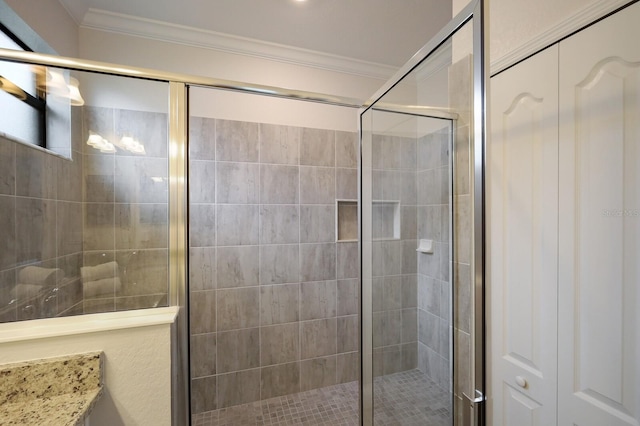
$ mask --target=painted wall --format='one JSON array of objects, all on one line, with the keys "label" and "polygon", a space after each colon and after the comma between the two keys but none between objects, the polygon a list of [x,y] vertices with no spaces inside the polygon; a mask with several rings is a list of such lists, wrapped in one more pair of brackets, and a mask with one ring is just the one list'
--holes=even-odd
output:
[{"label": "painted wall", "polygon": [[24,0],[4,0],[6,4],[10,7],[37,33],[56,51],[63,56],[78,57],[78,26],[65,9],[58,1]]},{"label": "painted wall", "polygon": [[80,28],[80,56],[83,58],[182,73],[282,87],[293,89],[332,94],[348,97],[368,98],[386,79],[358,76],[288,63],[218,51],[209,49],[96,30]]},{"label": "painted wall", "polygon": [[[171,331],[170,324],[161,324],[142,327],[92,332],[87,333],[5,343],[0,343],[0,363],[8,363],[102,350],[105,354],[104,373],[105,392],[96,405],[90,418],[92,426],[153,425],[171,425]],[[34,326],[43,322],[52,320],[41,320],[34,322]],[[69,320],[68,317],[54,320]]]},{"label": "painted wall", "polygon": [[[558,40],[562,36],[570,34],[572,24],[574,30],[586,24],[595,17],[601,17],[621,6],[625,1],[609,0],[541,0],[537,1],[523,0],[488,0],[490,8],[490,58],[492,65],[499,62],[507,56],[517,56],[517,52],[541,37],[551,37],[545,44],[547,45]],[[471,0],[453,0],[453,17]],[[563,30],[558,28],[570,21],[570,26]]]}]

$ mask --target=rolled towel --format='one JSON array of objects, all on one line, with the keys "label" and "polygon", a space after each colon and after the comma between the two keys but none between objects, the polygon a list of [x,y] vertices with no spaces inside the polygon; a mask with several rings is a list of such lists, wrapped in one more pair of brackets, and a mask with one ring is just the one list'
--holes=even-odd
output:
[{"label": "rolled towel", "polygon": [[39,286],[46,285],[53,286],[64,277],[64,272],[58,268],[45,268],[34,266],[28,266],[19,271],[18,276],[18,282],[22,284],[41,285]]},{"label": "rolled towel", "polygon": [[114,297],[121,288],[121,282],[119,278],[115,278],[106,278],[94,281],[83,282],[83,292],[84,298],[96,298],[106,296]]},{"label": "rolled towel", "polygon": [[113,261],[95,266],[87,266],[81,267],[81,276],[83,282],[87,282],[96,281],[108,278],[115,278],[119,277],[118,263],[114,261]]},{"label": "rolled towel", "polygon": [[17,284],[12,292],[14,292],[13,297],[21,302],[25,301],[37,296],[44,291],[45,287],[41,285],[33,284]]}]

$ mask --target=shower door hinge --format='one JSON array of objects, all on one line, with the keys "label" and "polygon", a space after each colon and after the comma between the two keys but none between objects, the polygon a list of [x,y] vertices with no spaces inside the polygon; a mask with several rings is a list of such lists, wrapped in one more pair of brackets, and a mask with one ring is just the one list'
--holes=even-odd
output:
[{"label": "shower door hinge", "polygon": [[484,414],[486,399],[482,392],[475,390],[475,398],[471,398],[463,392],[463,426],[484,426]]}]

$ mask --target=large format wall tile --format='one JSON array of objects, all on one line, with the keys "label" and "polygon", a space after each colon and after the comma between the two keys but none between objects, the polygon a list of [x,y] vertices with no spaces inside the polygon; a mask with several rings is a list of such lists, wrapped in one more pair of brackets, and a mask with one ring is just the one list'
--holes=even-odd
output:
[{"label": "large format wall tile", "polygon": [[216,393],[217,383],[217,376],[208,376],[210,377],[196,378],[191,380],[191,409],[193,413],[205,412],[217,409],[217,397]]},{"label": "large format wall tile", "polygon": [[149,250],[121,250],[116,252],[116,261],[121,272],[121,286],[115,295],[120,296],[131,296],[168,293],[168,249],[151,249]]},{"label": "large format wall tile", "polygon": [[[116,109],[114,112],[114,118],[115,140],[119,140],[125,137],[132,137],[140,142],[145,147],[145,155],[149,157],[155,157],[168,158],[168,119],[167,114],[151,112]],[[127,151],[119,150],[115,155],[122,155],[127,156],[131,154]]]},{"label": "large format wall tile", "polygon": [[317,129],[303,128],[302,133],[300,147],[300,165],[306,165],[335,167],[335,131]]},{"label": "large format wall tile", "polygon": [[217,382],[218,408],[222,408],[254,402],[260,400],[260,369],[253,369],[218,375]]},{"label": "large format wall tile", "polygon": [[301,322],[301,358],[306,359],[336,354],[337,343],[336,342],[337,333],[336,328],[336,317],[327,319],[307,321]]},{"label": "large format wall tile", "polygon": [[[335,241],[335,197],[357,198],[357,135],[353,133],[208,119],[192,119],[191,136],[202,140],[191,140],[191,308],[192,336],[215,336],[216,381],[209,384],[218,387],[212,392],[217,395],[216,408],[221,408],[356,379],[359,371],[358,334],[359,289],[356,277],[357,244],[346,245],[338,252]],[[215,172],[215,178],[196,169],[205,162]],[[196,394],[197,409],[202,411],[206,401]],[[211,200],[209,189],[215,183],[215,198]],[[348,279],[336,282],[337,273]],[[210,148],[215,137],[215,156]],[[336,161],[342,168],[336,171]]]},{"label": "large format wall tile", "polygon": [[190,361],[192,376],[194,378],[216,375],[216,364],[217,346],[216,333],[208,333],[206,334],[200,334],[191,336],[190,357]]},{"label": "large format wall tile", "polygon": [[335,133],[336,167],[357,168],[358,162],[358,137],[357,133],[351,132],[336,131]]},{"label": "large format wall tile", "polygon": [[308,320],[328,318],[332,318],[336,316],[336,281],[323,281],[319,282],[309,282],[301,283],[300,294],[301,295],[300,310],[301,320]]},{"label": "large format wall tile", "polygon": [[338,199],[357,200],[358,196],[357,173],[357,169],[337,168],[336,171],[336,198]]},{"label": "large format wall tile", "polygon": [[251,245],[255,245],[259,243],[259,207],[255,205],[217,205],[217,226],[216,230],[218,246]]},{"label": "large format wall tile", "polygon": [[350,352],[352,353],[338,354],[336,358],[336,374],[337,384],[346,383],[359,380],[360,365],[359,354],[358,352]]},{"label": "large format wall tile", "polygon": [[265,245],[260,247],[260,278],[261,284],[269,284],[290,283],[297,282],[299,277],[299,246],[296,244],[288,245]]},{"label": "large format wall tile", "polygon": [[335,203],[335,169],[324,167],[300,167],[300,202],[303,204],[331,204]]},{"label": "large format wall tile", "polygon": [[359,299],[359,284],[357,279],[349,279],[345,280],[337,280],[337,316],[352,315],[359,314],[359,308],[360,304]]},{"label": "large format wall tile", "polygon": [[216,245],[216,206],[213,204],[191,204],[189,210],[190,220],[189,224],[190,242],[191,247],[210,247]]},{"label": "large format wall tile", "polygon": [[189,164],[189,183],[190,181],[189,187],[190,201],[194,203],[214,203],[216,200],[216,163],[213,161],[194,161]]},{"label": "large format wall tile", "polygon": [[83,202],[114,202],[115,196],[115,158],[113,154],[93,155],[93,152],[83,156]]},{"label": "large format wall tile", "polygon": [[192,334],[213,333],[216,331],[216,318],[217,320],[216,309],[217,304],[216,302],[217,296],[216,291],[211,290],[209,291],[205,291],[191,292],[190,299],[190,330]]},{"label": "large format wall tile", "polygon": [[290,324],[277,325],[265,327],[261,327],[260,332],[261,347],[260,354],[261,365],[266,366],[297,361],[299,360],[299,326],[295,323],[288,323]]},{"label": "large format wall tile", "polygon": [[297,165],[299,161],[299,149],[301,130],[302,129],[295,127],[267,124],[260,124],[260,162],[263,163]]},{"label": "large format wall tile", "polygon": [[15,161],[15,144],[8,140],[0,136],[0,194],[9,195],[15,195],[16,166]]},{"label": "large format wall tile", "polygon": [[[168,163],[166,158],[128,157],[115,156],[115,203],[168,203]],[[205,200],[199,200],[201,193],[197,192],[192,192],[192,196],[195,196],[194,202],[213,202]],[[199,165],[195,165],[195,171],[203,173]]]},{"label": "large format wall tile", "polygon": [[17,198],[15,203],[16,225],[16,259],[17,263],[21,263],[52,259],[56,257],[56,202],[52,200],[45,200],[33,198]]},{"label": "large format wall tile", "polygon": [[340,317],[337,318],[337,353],[354,352],[359,350],[359,323],[357,314],[352,316]]},{"label": "large format wall tile", "polygon": [[302,244],[300,247],[300,280],[303,282],[311,281],[332,280],[336,278],[336,254],[335,243],[327,244]]},{"label": "large format wall tile", "polygon": [[260,207],[260,244],[277,244],[298,243],[300,240],[300,230],[301,228],[299,216],[299,205],[265,205]]},{"label": "large format wall tile", "polygon": [[319,358],[303,361],[300,363],[301,375],[301,391],[305,391],[334,385],[336,382],[336,356],[331,356],[329,357]]},{"label": "large format wall tile", "polygon": [[216,160],[215,154],[216,148],[215,138],[216,120],[211,118],[205,118],[190,116],[189,119],[189,156],[191,160]]},{"label": "large format wall tile", "polygon": [[259,143],[258,124],[237,121],[221,120],[216,120],[216,160],[221,161],[258,162],[259,158]]},{"label": "large format wall tile", "polygon": [[217,304],[218,322],[218,331],[231,330],[259,326],[259,290],[256,286],[250,288],[228,289],[218,290]]},{"label": "large format wall tile", "polygon": [[299,172],[298,167],[292,166],[268,165],[260,165],[260,203],[265,204],[297,204],[299,191]]},{"label": "large format wall tile", "polygon": [[216,255],[216,248],[210,247],[205,248],[191,248],[189,256],[189,270],[190,274],[189,287],[192,291],[203,290],[214,290],[217,286]]},{"label": "large format wall tile", "polygon": [[257,286],[259,283],[259,246],[239,246],[237,247],[220,247],[217,251],[217,278],[218,288]]},{"label": "large format wall tile", "polygon": [[72,159],[60,159],[57,163],[57,200],[83,202],[83,167],[84,157],[79,151],[72,151]]},{"label": "large format wall tile", "polygon": [[16,218],[15,214],[16,204],[16,200],[14,197],[4,196],[0,196],[0,227],[3,231],[3,235],[0,239],[0,270],[12,268],[16,267]]},{"label": "large format wall tile", "polygon": [[259,367],[260,363],[260,332],[259,328],[251,328],[249,329],[237,330],[226,332],[219,332],[217,335],[218,352],[217,350],[217,368],[219,373],[224,373],[249,369]]},{"label": "large format wall tile", "polygon": [[164,204],[115,204],[115,239],[116,249],[135,249],[164,248],[168,247],[168,206],[165,202]]},{"label": "large format wall tile", "polygon": [[82,217],[82,203],[60,202],[57,203],[57,255],[62,256],[82,252],[83,246]]},{"label": "large format wall tile", "polygon": [[300,362],[291,363],[265,367],[261,369],[261,382],[260,386],[262,399],[267,399],[279,396],[292,394],[300,391]]},{"label": "large format wall tile", "polygon": [[16,195],[20,196],[47,199],[52,199],[56,198],[57,183],[56,184],[57,171],[56,158],[46,153],[22,144],[15,144],[15,173]]},{"label": "large format wall tile", "polygon": [[299,321],[299,284],[288,284],[284,285],[275,285],[261,286],[260,291],[260,311],[261,325],[266,325],[286,323]]},{"label": "large format wall tile", "polygon": [[[250,163],[237,163],[217,162],[217,202],[227,204],[256,204],[259,202],[260,174],[259,165]],[[192,174],[192,179],[200,179],[197,175]],[[207,182],[208,186],[214,183],[212,179],[211,182]]]},{"label": "large format wall tile", "polygon": [[300,243],[306,243],[334,242],[336,238],[335,233],[335,204],[333,205],[304,205],[300,206]]}]

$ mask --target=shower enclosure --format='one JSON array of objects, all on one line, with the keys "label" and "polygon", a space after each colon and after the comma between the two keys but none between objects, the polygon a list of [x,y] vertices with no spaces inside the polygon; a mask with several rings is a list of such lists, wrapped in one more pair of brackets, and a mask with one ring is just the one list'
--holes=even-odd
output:
[{"label": "shower enclosure", "polygon": [[361,146],[360,218],[362,305],[362,424],[439,425],[481,422],[481,406],[484,400],[482,275],[482,214],[484,127],[483,120],[484,72],[481,4],[469,5],[360,110]]},{"label": "shower enclosure", "polygon": [[[11,223],[16,230],[37,232],[23,259],[0,259],[9,271],[0,277],[11,286],[25,264],[64,272],[75,299],[57,293],[56,311],[37,308],[39,317],[167,306],[181,307],[173,332],[172,424],[240,424],[280,420],[332,424],[471,424],[482,420],[483,385],[482,218],[484,115],[483,1],[471,3],[359,111],[360,142],[351,122],[358,101],[304,92],[0,49],[2,61],[59,70],[64,78],[77,77],[87,100],[60,137],[69,151],[53,153],[26,147],[0,140],[13,164],[53,164],[59,178],[56,190],[49,188],[46,175],[22,189],[34,194],[2,194],[4,218],[21,221],[17,211],[38,215],[39,227],[29,230]],[[33,318],[25,310],[1,310],[7,321]],[[335,123],[314,121],[314,114],[337,119]],[[106,277],[82,277],[87,274],[108,269]]]}]

